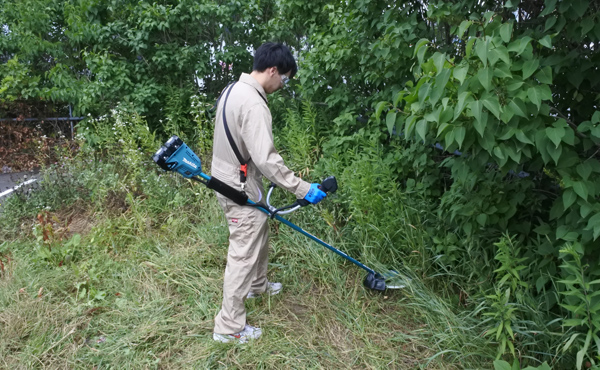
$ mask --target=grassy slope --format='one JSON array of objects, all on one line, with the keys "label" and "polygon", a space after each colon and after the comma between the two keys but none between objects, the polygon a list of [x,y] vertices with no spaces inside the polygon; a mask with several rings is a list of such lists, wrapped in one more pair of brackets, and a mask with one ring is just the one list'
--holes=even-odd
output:
[{"label": "grassy slope", "polygon": [[[7,241],[0,245],[0,253],[6,264],[0,285],[0,368],[50,367],[107,368],[204,368],[211,367],[262,368],[416,368],[425,365],[434,352],[428,343],[423,316],[409,304],[410,298],[402,291],[383,295],[366,291],[361,284],[363,272],[296,233],[273,223],[270,280],[284,283],[284,291],[278,296],[254,299],[246,302],[250,323],[263,328],[263,337],[248,345],[221,344],[211,341],[213,318],[220,307],[222,276],[226,259],[227,230],[214,196],[200,190],[203,201],[201,216],[184,207],[175,206],[173,210],[154,213],[147,208],[143,198],[108,200],[100,207],[81,204],[54,212],[55,229],[68,224],[65,240],[76,231],[83,235],[75,263],[61,266],[40,260],[31,231],[35,217],[26,217],[19,229],[0,227]],[[304,226],[320,222],[318,211],[314,208],[302,210]],[[439,357],[427,367],[452,368]],[[84,287],[93,294],[81,294]]]}]

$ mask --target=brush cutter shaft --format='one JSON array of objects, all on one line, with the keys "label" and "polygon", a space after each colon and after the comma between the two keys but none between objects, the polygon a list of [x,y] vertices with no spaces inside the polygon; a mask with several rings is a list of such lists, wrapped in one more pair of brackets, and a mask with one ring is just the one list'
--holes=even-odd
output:
[{"label": "brush cutter shaft", "polygon": [[[367,272],[371,273],[376,274],[376,272],[370,268],[363,264],[357,260],[349,256],[343,252],[330,245],[299,227],[286,219],[279,216],[275,214],[275,219],[306,236],[307,237],[335,253],[367,271]],[[260,207],[257,207],[267,214],[270,213]]]},{"label": "brush cutter shaft", "polygon": [[[311,234],[307,232],[298,226],[286,219],[276,214],[274,218],[280,222],[295,230],[321,245],[365,270],[370,273],[377,274],[374,270],[368,267],[357,260],[349,256],[343,252],[328,244],[322,240]],[[249,199],[247,204],[254,205],[258,209],[270,216],[273,214],[261,204],[255,203]]]},{"label": "brush cutter shaft", "polygon": [[[313,235],[307,232],[298,226],[284,218],[272,212],[269,208],[274,208],[263,204],[254,202],[248,199],[247,195],[237,190],[215,178],[202,173],[201,173],[200,177],[206,181],[202,181],[198,176],[191,179],[203,183],[212,189],[229,198],[238,204],[255,206],[256,208],[302,234],[321,245],[358,266],[370,273],[376,274],[376,272],[362,263],[339,250]],[[244,199],[246,203],[239,203],[243,201]],[[337,189],[337,185],[336,183],[335,189]]]}]

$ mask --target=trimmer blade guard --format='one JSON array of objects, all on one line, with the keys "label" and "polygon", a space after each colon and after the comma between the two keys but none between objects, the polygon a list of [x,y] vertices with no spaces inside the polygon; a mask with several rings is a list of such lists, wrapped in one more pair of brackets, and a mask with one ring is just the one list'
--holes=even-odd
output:
[{"label": "trimmer blade guard", "polygon": [[375,273],[369,273],[366,277],[363,282],[364,286],[372,290],[381,291],[385,291],[386,287],[385,278],[379,274]]},{"label": "trimmer blade guard", "polygon": [[161,168],[167,171],[177,171],[184,177],[189,178],[200,175],[202,172],[200,159],[180,138],[174,135],[154,154],[153,159]]},{"label": "trimmer blade guard", "polygon": [[382,274],[382,275],[386,282],[386,289],[401,289],[406,288],[406,284],[411,280],[404,276],[403,276],[393,269],[388,271]]}]

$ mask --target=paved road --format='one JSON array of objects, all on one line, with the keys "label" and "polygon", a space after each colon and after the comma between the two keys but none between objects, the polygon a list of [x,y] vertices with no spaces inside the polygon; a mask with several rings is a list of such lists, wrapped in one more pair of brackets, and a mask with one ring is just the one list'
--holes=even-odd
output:
[{"label": "paved road", "polygon": [[[30,182],[30,180],[35,180],[36,183],[39,178],[39,174],[36,172],[20,172],[18,173],[0,173],[0,199],[10,195],[16,187],[26,182]],[[29,186],[28,184],[23,186]]]}]

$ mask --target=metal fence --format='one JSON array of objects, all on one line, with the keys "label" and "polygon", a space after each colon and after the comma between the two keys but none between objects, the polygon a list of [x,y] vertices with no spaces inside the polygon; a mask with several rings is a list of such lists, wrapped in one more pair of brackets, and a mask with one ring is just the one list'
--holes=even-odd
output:
[{"label": "metal fence", "polygon": [[70,127],[71,139],[73,138],[74,134],[74,126],[73,122],[80,121],[86,118],[84,117],[50,117],[48,118],[0,118],[0,122],[56,122],[56,126],[60,129],[58,122],[62,122],[67,121],[70,123]]}]

